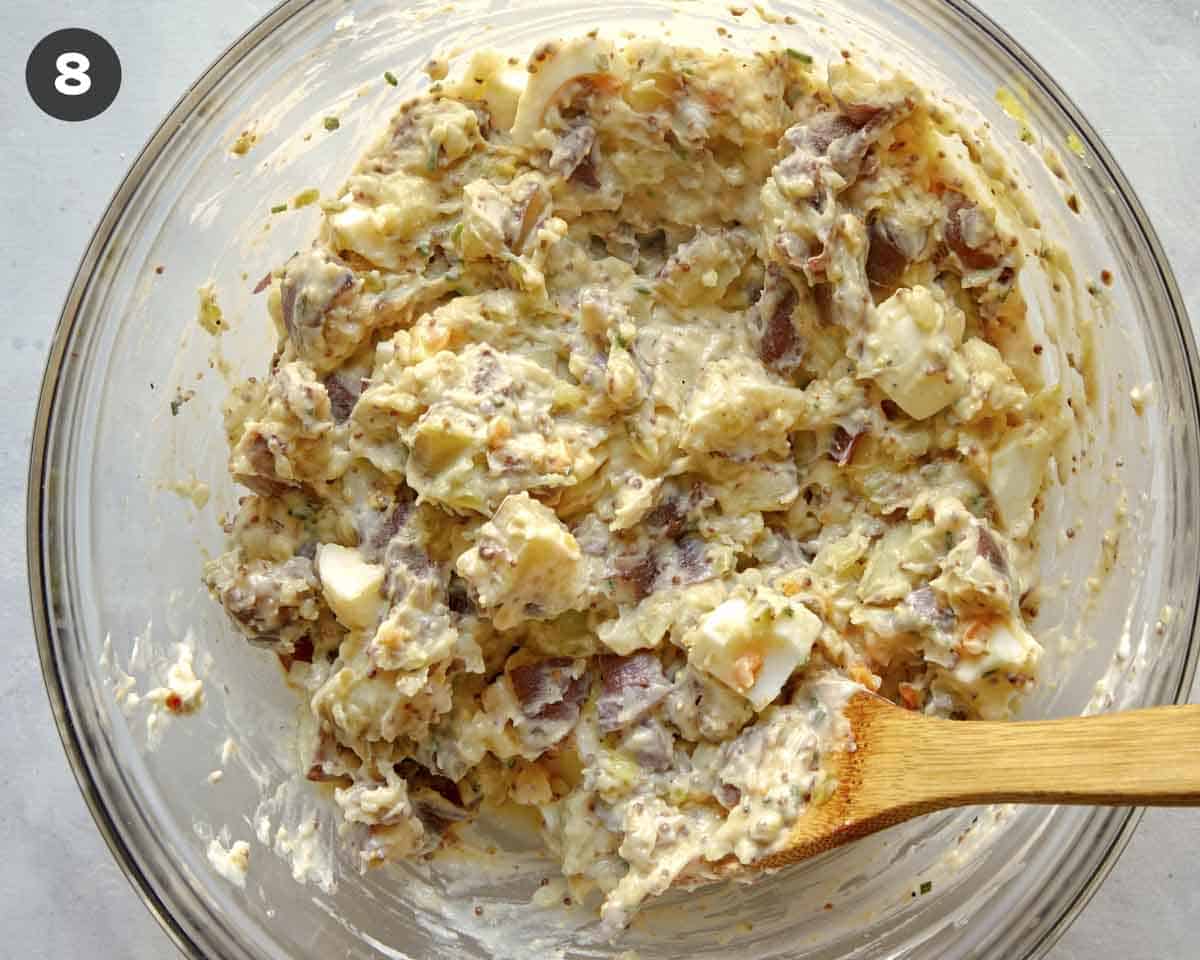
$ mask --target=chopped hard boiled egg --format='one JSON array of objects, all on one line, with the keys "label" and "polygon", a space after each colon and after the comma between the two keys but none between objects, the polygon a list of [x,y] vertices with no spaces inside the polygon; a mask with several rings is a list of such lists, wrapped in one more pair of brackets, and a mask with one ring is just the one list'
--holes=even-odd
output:
[{"label": "chopped hard boiled egg", "polygon": [[590,35],[560,43],[548,43],[537,49],[530,59],[528,80],[517,104],[512,130],[513,140],[519,144],[527,143],[542,126],[546,111],[569,83],[583,77],[604,74],[612,60],[612,43]]},{"label": "chopped hard boiled egg", "polygon": [[437,193],[426,179],[401,173],[397,173],[365,184],[351,183],[353,189],[344,194],[340,201],[342,209],[329,215],[328,221],[337,244],[342,248],[354,251],[372,263],[390,269],[400,269],[407,261],[419,233],[428,226],[436,214]]},{"label": "chopped hard boiled egg", "polygon": [[[1035,676],[1043,648],[1017,619],[1010,618],[976,621],[966,629],[955,666],[948,671],[953,683],[968,694],[981,719],[1002,719],[1010,713],[1012,698]],[[980,652],[968,652],[971,648]]]},{"label": "chopped hard boiled egg", "polygon": [[912,418],[922,420],[932,416],[959,398],[966,389],[968,373],[957,349],[962,342],[965,320],[960,309],[947,301],[940,290],[920,286],[899,290],[876,308],[874,328],[867,335],[862,366],[864,373],[870,373],[883,391]]},{"label": "chopped hard boiled egg", "polygon": [[492,609],[494,623],[503,630],[526,620],[551,619],[573,608],[580,596],[584,562],[578,542],[552,510],[523,492],[506,498],[490,522],[483,524],[475,547],[462,554],[457,561],[457,572],[475,588],[481,606]]},{"label": "chopped hard boiled egg", "polygon": [[1052,434],[1044,426],[1032,426],[1008,435],[992,453],[988,478],[990,491],[1000,520],[1011,535],[1024,537],[1034,522],[1033,503],[1042,487],[1053,444]]},{"label": "chopped hard boiled egg", "polygon": [[367,563],[358,550],[335,544],[321,544],[317,551],[316,566],[324,596],[338,620],[351,629],[363,629],[375,625],[383,599],[381,591],[384,579],[384,566],[377,564]]},{"label": "chopped hard boiled egg", "polygon": [[744,696],[760,711],[776,698],[793,672],[807,661],[821,626],[821,621],[804,606],[789,603],[781,597],[782,603],[773,603],[760,597],[750,600],[734,596],[702,618],[691,638],[689,660],[696,666]]},{"label": "chopped hard boiled egg", "polygon": [[457,89],[458,94],[471,101],[481,101],[486,105],[493,124],[497,129],[507,130],[512,127],[521,93],[524,88],[526,75],[525,70],[509,65],[508,59],[495,50],[485,49],[476,52],[472,57],[469,67]]},{"label": "chopped hard boiled egg", "polygon": [[973,684],[985,675],[993,671],[1031,675],[1043,648],[1024,627],[1010,618],[1005,618],[978,625],[968,629],[971,641],[982,646],[983,652],[975,656],[963,654],[953,672],[956,678],[962,683]]}]

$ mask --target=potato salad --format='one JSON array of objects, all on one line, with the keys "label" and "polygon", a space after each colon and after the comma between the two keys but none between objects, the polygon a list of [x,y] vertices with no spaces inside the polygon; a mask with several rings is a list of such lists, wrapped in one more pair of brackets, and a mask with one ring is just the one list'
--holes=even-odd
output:
[{"label": "potato salad", "polygon": [[429,854],[455,841],[460,824],[510,804],[535,808],[544,845],[579,898],[593,897],[608,928],[619,930],[647,897],[734,860],[749,864],[785,846],[795,820],[834,789],[823,757],[846,746],[838,704],[863,686],[914,711],[965,720],[1005,718],[1036,679],[1041,648],[1031,632],[1039,516],[1060,447],[1079,415],[1040,361],[1043,345],[1028,318],[1021,271],[1037,260],[1003,199],[1016,182],[965,144],[954,116],[904,76],[870,69],[849,53],[827,65],[786,47],[739,55],[634,39],[621,44],[595,34],[541,44],[526,61],[488,50],[404,104],[324,209],[318,237],[260,284],[279,344],[264,373],[235,387],[226,409],[230,475],[246,491],[225,521],[229,550],[206,565],[205,582],[244,637],[277,655],[305,705],[305,774],[330,790],[347,844],[363,866]]}]

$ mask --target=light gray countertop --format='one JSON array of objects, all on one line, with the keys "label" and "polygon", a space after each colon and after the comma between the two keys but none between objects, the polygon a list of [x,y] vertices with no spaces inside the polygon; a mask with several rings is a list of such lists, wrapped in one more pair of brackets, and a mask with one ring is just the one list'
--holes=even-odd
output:
[{"label": "light gray countertop", "polygon": [[[0,328],[0,541],[11,546],[0,554],[0,633],[13,660],[0,677],[0,783],[9,800],[0,805],[0,925],[9,957],[173,957],[173,948],[112,861],[71,778],[46,702],[30,621],[24,561],[24,505],[28,444],[46,348],[77,261],[112,192],[140,146],[188,84],[239,34],[272,6],[272,0],[6,0],[0,16],[0,211],[0,286],[4,304]],[[1184,0],[982,0],[981,5],[1035,55],[1097,126],[1142,199],[1166,247],[1193,318],[1200,318],[1200,186],[1196,174],[1200,145],[1200,9]],[[1104,887],[1050,955],[1055,960],[1180,960],[1196,956],[1200,934],[1200,813],[1152,810]],[[36,110],[26,94],[23,73],[27,54],[46,33],[68,25],[95,29],[114,45],[123,61],[124,85],[114,106],[93,121],[75,125],[53,121]]]}]

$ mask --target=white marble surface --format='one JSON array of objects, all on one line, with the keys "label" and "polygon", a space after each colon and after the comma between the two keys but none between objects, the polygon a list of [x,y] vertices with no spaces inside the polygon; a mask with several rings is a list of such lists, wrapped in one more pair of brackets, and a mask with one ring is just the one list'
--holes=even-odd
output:
[{"label": "white marble surface", "polygon": [[[108,855],[71,778],[45,699],[29,617],[23,549],[25,480],[31,424],[47,343],[81,251],[132,156],[187,85],[232,40],[274,4],[266,0],[5,0],[0,16],[0,286],[0,541],[11,546],[0,554],[0,632],[12,659],[0,680],[0,787],[9,799],[0,806],[0,923],[6,956],[163,958],[175,953]],[[1200,8],[1182,0],[986,0],[981,4],[1054,74],[1100,130],[1137,189],[1165,244],[1194,318],[1200,318],[1200,189],[1195,178],[1200,144]],[[1052,960],[1179,960],[1196,956],[1200,937],[1200,812],[1152,811],[1097,897],[1051,953]],[[60,124],[37,112],[24,92],[23,69],[28,52],[44,34],[67,25],[93,28],[107,37],[122,57],[125,84],[116,103],[103,116],[81,125]]]}]

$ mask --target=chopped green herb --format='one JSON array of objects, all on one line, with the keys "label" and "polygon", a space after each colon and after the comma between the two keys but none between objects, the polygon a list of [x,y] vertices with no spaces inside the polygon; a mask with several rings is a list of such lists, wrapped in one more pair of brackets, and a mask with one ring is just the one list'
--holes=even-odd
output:
[{"label": "chopped green herb", "polygon": [[195,396],[195,390],[181,391],[177,391],[175,399],[171,400],[169,404],[172,416],[178,416],[179,412],[183,405]]},{"label": "chopped green herb", "polygon": [[416,249],[419,254],[424,257],[428,257],[430,253],[430,247],[428,241],[421,241],[416,245]]},{"label": "chopped green herb", "polygon": [[793,48],[787,48],[786,52],[789,57],[802,63],[810,66],[814,61],[812,56],[808,54]]},{"label": "chopped green herb", "polygon": [[328,116],[323,119],[323,125],[326,130],[330,132],[336,131],[341,126],[338,117]]},{"label": "chopped green herb", "polygon": [[278,214],[287,211],[288,207],[288,203],[283,203],[281,204],[276,204],[270,208],[270,214]]},{"label": "chopped green herb", "polygon": [[933,884],[930,880],[920,883],[919,892],[922,896],[932,892]]},{"label": "chopped green herb", "polygon": [[291,202],[293,209],[298,209],[316,202],[319,198],[320,194],[318,188],[307,188],[296,195]]},{"label": "chopped green herb", "polygon": [[457,245],[461,238],[464,229],[462,221],[456,224],[451,233],[451,241]]},{"label": "chopped green herb", "polygon": [[645,286],[637,286],[633,289],[638,293],[642,295],[650,295],[652,291],[649,287]]},{"label": "chopped green herb", "polygon": [[427,170],[431,172],[437,170],[440,144],[434,143],[431,147],[426,166],[427,166]]},{"label": "chopped green herb", "polygon": [[390,71],[385,71],[384,75],[384,79],[390,86],[398,86],[398,81],[395,75]]},{"label": "chopped green herb", "polygon": [[621,349],[628,349],[627,341],[625,339],[619,332],[614,331],[612,339],[615,346]]}]

